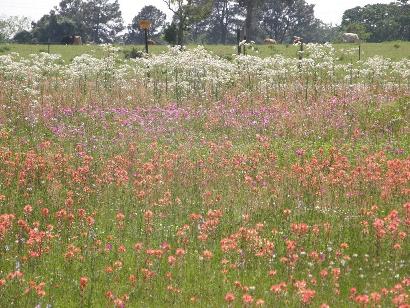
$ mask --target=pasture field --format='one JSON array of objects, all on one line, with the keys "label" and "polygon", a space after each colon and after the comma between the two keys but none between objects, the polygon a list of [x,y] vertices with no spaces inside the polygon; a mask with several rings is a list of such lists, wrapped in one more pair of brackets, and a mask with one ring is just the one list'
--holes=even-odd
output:
[{"label": "pasture field", "polygon": [[[145,59],[125,60],[117,47],[99,47],[98,54],[87,55],[88,46],[54,47],[61,55],[36,53],[33,46],[10,46],[22,54],[0,54],[0,307],[368,307],[410,307],[410,61],[403,51],[410,43],[401,43],[399,48],[377,48],[366,44],[368,57],[357,63],[355,51],[345,51],[341,62],[338,48],[330,45],[306,45],[306,56],[301,62],[290,56],[234,56],[230,60],[214,55],[226,53],[218,46],[213,54],[201,47],[181,51],[172,49]],[[370,56],[371,50],[384,56]]]},{"label": "pasture field", "polygon": [[[410,59],[410,42],[400,41],[391,41],[393,42],[375,43],[365,43],[361,44],[362,60],[377,55],[383,56],[397,61],[403,58]],[[87,53],[99,58],[103,56],[103,47],[96,45],[84,45],[80,46],[66,45],[50,45],[50,53],[60,54],[65,61],[70,61],[75,57]],[[277,55],[282,55],[288,57],[297,57],[299,49],[299,47],[291,45],[255,45],[254,51],[248,49],[248,54],[253,55],[258,55],[262,57],[267,57]],[[47,45],[23,44],[0,44],[0,54],[7,54],[11,52],[18,52],[21,56],[26,57],[29,55],[48,51]],[[205,45],[205,49],[217,55],[225,58],[232,59],[232,54],[236,53],[236,47],[232,45]],[[349,49],[356,48],[358,57],[358,44],[341,44],[334,44],[337,54],[338,60],[342,62],[346,62],[346,58],[344,54],[344,49]],[[163,45],[156,45],[154,46],[149,46],[150,53],[157,54],[167,51],[167,46]],[[129,51],[133,48],[142,51],[146,48],[141,45],[127,45],[123,46],[119,46],[121,55],[125,54],[121,51]],[[194,49],[198,45],[189,45],[187,49]]]}]

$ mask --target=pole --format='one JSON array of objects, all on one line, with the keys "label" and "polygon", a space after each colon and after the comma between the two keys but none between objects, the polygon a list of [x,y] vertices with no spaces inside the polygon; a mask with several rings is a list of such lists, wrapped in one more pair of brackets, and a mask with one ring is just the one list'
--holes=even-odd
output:
[{"label": "pole", "polygon": [[246,45],[247,39],[245,34],[244,37],[245,44],[243,44],[243,54],[246,55]]},{"label": "pole", "polygon": [[148,49],[148,30],[146,29],[144,29],[145,43],[145,50],[148,55],[149,50]]},{"label": "pole", "polygon": [[48,39],[48,55],[50,52],[50,41],[51,41],[49,37]]},{"label": "pole", "polygon": [[240,38],[240,30],[241,29],[237,28],[237,54],[240,55],[241,53]]},{"label": "pole", "polygon": [[298,66],[299,72],[301,69],[301,61],[303,58],[303,52],[304,48],[303,44],[304,45],[302,40],[300,40],[300,45],[299,58],[298,56],[299,60]]},{"label": "pole", "polygon": [[359,62],[361,59],[361,45],[359,42],[358,50]]}]

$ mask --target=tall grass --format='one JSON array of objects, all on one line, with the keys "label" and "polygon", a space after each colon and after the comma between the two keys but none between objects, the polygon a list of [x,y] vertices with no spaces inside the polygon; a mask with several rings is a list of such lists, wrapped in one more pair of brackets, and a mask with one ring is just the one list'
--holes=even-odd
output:
[{"label": "tall grass", "polygon": [[263,58],[250,55],[224,59],[199,48],[182,52],[175,49],[159,55],[135,60],[123,60],[118,49],[106,46],[99,56],[83,54],[68,62],[61,56],[44,54],[0,56],[0,306],[33,307],[170,307],[331,306],[406,306],[409,302],[410,243],[408,237],[410,218],[409,188],[410,178],[410,129],[409,60],[373,57],[357,63],[353,53],[346,50],[343,64],[338,61],[338,50],[329,45],[309,45],[303,60],[279,56]]}]

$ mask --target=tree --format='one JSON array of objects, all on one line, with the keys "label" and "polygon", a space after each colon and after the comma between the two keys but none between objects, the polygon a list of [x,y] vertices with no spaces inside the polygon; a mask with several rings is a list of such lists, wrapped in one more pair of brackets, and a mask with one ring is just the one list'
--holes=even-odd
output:
[{"label": "tree", "polygon": [[84,19],[83,21],[87,30],[88,38],[95,43],[103,43],[112,42],[118,33],[123,30],[123,22],[118,0],[111,1],[109,0],[90,0],[84,3],[83,7],[84,13]]},{"label": "tree", "polygon": [[126,36],[126,43],[144,43],[144,33],[139,27],[139,20],[149,20],[151,23],[150,29],[149,27],[148,32],[149,37],[155,37],[159,35],[165,25],[166,15],[160,10],[154,6],[150,5],[148,6],[144,6],[138,14],[133,18],[132,23],[128,27],[128,32]]},{"label": "tree", "polygon": [[164,40],[170,44],[175,45],[177,41],[177,28],[175,23],[173,21],[172,23],[166,26],[164,30]]},{"label": "tree", "polygon": [[30,22],[29,18],[25,17],[14,16],[10,16],[5,18],[0,18],[0,42],[9,40],[17,33],[23,30],[26,30],[30,28]]},{"label": "tree", "polygon": [[64,17],[71,20],[75,24],[76,30],[76,35],[80,35],[85,42],[89,35],[88,30],[84,22],[83,23],[84,17],[85,2],[82,0],[62,0],[56,10],[60,16]]},{"label": "tree", "polygon": [[266,35],[273,37],[277,41],[281,43],[286,39],[290,40],[293,36],[308,37],[311,32],[318,26],[319,22],[314,16],[314,5],[307,4],[305,0],[267,0],[263,5],[261,10],[260,27]]},{"label": "tree", "polygon": [[84,41],[92,41],[97,43],[106,42],[113,42],[118,33],[123,30],[123,23],[118,0],[62,0],[56,9],[60,16],[62,16],[73,21],[76,26],[77,35],[81,35]]},{"label": "tree", "polygon": [[194,42],[200,44],[204,44],[204,41],[208,40],[207,39],[207,35],[209,27],[209,22],[208,18],[199,20],[196,21],[191,23],[189,27],[186,29],[188,30],[185,36],[186,37],[186,41]]},{"label": "tree", "polygon": [[345,11],[343,15],[342,24],[343,29],[347,29],[355,24],[360,24],[364,26],[365,32],[369,33],[368,41],[373,42],[378,42],[390,40],[410,40],[410,5],[404,0],[397,2],[393,2],[389,4],[379,4],[367,5],[363,7],[359,6]]},{"label": "tree", "polygon": [[80,0],[63,0],[59,3],[59,7],[57,9],[58,13],[63,16],[76,20],[76,16],[79,16],[78,13],[83,11],[84,5],[84,1]]},{"label": "tree", "polygon": [[22,30],[14,35],[13,40],[14,42],[19,43],[29,43],[31,42],[33,38],[31,32],[30,32],[26,30]]},{"label": "tree", "polygon": [[44,43],[49,41],[54,42],[61,42],[63,37],[72,35],[76,34],[76,27],[75,23],[71,20],[67,18],[57,14],[53,9],[49,14],[44,15],[40,20],[32,24],[32,35],[34,40],[38,42]]},{"label": "tree", "polygon": [[239,5],[245,9],[245,21],[244,28],[247,41],[255,40],[256,36],[256,15],[261,6],[264,4],[265,0],[238,0]]},{"label": "tree", "polygon": [[239,24],[238,16],[240,13],[240,9],[238,3],[230,0],[215,0],[212,9],[212,11],[208,19],[209,28],[208,31],[208,40],[214,43],[226,44],[229,34],[234,30],[233,28]]},{"label": "tree", "polygon": [[305,33],[303,37],[306,41],[322,43],[331,42],[337,42],[341,40],[342,33],[341,32],[341,27],[330,24],[323,23],[323,22],[317,19],[316,20],[315,24],[312,28],[312,29]]},{"label": "tree", "polygon": [[204,19],[210,14],[212,6],[212,0],[163,0],[167,5],[170,10],[174,13],[174,17],[177,21],[177,44],[182,46],[184,41],[184,31],[188,30],[188,26],[194,23]]},{"label": "tree", "polygon": [[113,42],[119,32],[123,30],[122,18],[118,0],[62,0],[57,7],[48,14],[44,15],[40,20],[32,24],[32,31],[33,39],[39,42],[46,42],[49,40],[53,42],[60,42],[63,37],[74,35],[80,35],[83,41],[91,41],[99,43]]}]

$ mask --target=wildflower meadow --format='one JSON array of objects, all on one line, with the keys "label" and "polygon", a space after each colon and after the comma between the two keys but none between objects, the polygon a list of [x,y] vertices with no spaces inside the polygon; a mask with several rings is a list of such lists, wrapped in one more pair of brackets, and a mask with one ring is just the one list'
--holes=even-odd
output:
[{"label": "wildflower meadow", "polygon": [[344,62],[331,44],[306,44],[302,59],[276,55],[263,58],[253,54],[222,58],[200,47],[186,50],[176,47],[155,55],[125,60],[115,47],[105,45],[102,58],[84,54],[66,62],[57,54],[40,53],[24,57],[15,52],[0,56],[0,307],[7,307],[328,307],[410,307],[410,59],[392,60],[380,55],[358,61],[355,50],[343,49]]}]

